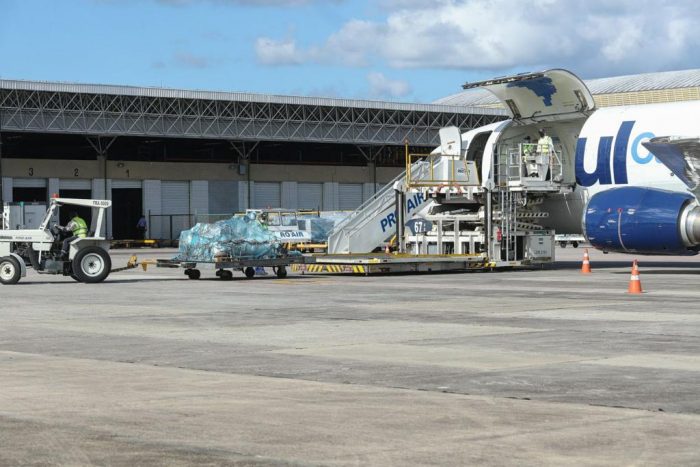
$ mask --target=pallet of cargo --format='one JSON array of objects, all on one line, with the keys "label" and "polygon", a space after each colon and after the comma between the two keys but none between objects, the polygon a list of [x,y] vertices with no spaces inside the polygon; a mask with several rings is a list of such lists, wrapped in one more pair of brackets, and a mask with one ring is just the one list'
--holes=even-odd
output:
[{"label": "pallet of cargo", "polygon": [[256,276],[256,268],[271,268],[278,278],[285,278],[287,275],[287,267],[294,264],[304,263],[305,257],[297,255],[295,256],[286,256],[275,258],[266,259],[234,257],[220,257],[215,259],[215,261],[187,261],[162,259],[156,260],[155,266],[162,268],[182,268],[189,279],[198,280],[201,276],[201,272],[197,265],[203,265],[216,269],[216,276],[224,280],[229,280],[233,278],[233,271],[238,270],[243,272],[247,278],[251,279]]},{"label": "pallet of cargo", "polygon": [[424,273],[435,272],[463,271],[494,268],[495,264],[489,262],[485,255],[478,254],[470,255],[422,255],[390,254],[379,253],[375,254],[359,254],[323,255],[306,256],[303,264],[292,264],[292,271],[306,273],[346,273],[367,275],[374,274],[382,274],[420,272]]}]

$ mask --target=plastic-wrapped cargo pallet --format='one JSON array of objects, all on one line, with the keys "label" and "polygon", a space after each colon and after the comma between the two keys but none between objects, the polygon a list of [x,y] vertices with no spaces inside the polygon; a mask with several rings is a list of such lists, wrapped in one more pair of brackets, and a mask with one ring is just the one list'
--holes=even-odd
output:
[{"label": "plastic-wrapped cargo pallet", "polygon": [[223,257],[257,259],[267,259],[278,258],[287,254],[281,241],[253,216],[243,216],[241,217],[234,217],[211,224],[196,224],[192,229],[181,232],[179,243],[179,254],[175,259],[182,261],[196,261],[211,262]]},{"label": "plastic-wrapped cargo pallet", "polygon": [[310,219],[310,225],[311,241],[315,243],[322,243],[327,242],[329,234],[333,230],[334,226],[346,218],[348,214],[344,212],[331,212],[327,213],[324,213],[323,217],[313,216],[300,216],[300,219]]}]

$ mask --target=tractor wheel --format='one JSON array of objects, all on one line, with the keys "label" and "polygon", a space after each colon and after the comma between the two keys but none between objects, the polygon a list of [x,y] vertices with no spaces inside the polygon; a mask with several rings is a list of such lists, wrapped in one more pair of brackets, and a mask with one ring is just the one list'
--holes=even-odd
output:
[{"label": "tractor wheel", "polygon": [[248,279],[252,279],[255,275],[255,268],[251,267],[247,267],[244,269],[244,273],[245,275]]},{"label": "tractor wheel", "polygon": [[72,266],[72,272],[78,281],[86,283],[98,283],[104,281],[111,271],[111,259],[108,253],[100,247],[91,246],[80,250],[73,259]]},{"label": "tractor wheel", "polygon": [[16,258],[9,256],[0,258],[0,283],[5,285],[9,285],[16,284],[20,280],[21,274],[21,267]]}]

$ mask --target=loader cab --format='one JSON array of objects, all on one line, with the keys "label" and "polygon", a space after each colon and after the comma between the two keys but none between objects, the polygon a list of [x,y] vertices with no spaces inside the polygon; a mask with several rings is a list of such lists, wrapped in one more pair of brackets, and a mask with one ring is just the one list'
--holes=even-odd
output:
[{"label": "loader cab", "polygon": [[[573,187],[575,183],[575,148],[577,139],[583,125],[595,108],[593,97],[584,83],[574,74],[566,70],[555,69],[536,73],[527,73],[464,85],[463,89],[486,88],[498,98],[511,118],[494,127],[490,125],[470,132],[479,132],[471,138],[465,156],[477,160],[482,152],[481,163],[482,184],[486,189],[497,185],[521,186],[525,190],[558,191],[558,187]],[[539,129],[544,129],[547,135],[551,137],[554,147],[545,155],[536,144],[539,138]],[[531,169],[540,163],[539,172]]]}]

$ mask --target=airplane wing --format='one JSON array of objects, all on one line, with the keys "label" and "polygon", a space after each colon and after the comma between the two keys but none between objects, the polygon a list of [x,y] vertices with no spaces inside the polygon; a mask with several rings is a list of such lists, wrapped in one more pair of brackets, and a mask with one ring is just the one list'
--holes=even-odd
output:
[{"label": "airplane wing", "polygon": [[700,137],[678,137],[667,136],[653,138],[647,142],[641,144],[663,163],[697,195],[700,195]]}]

